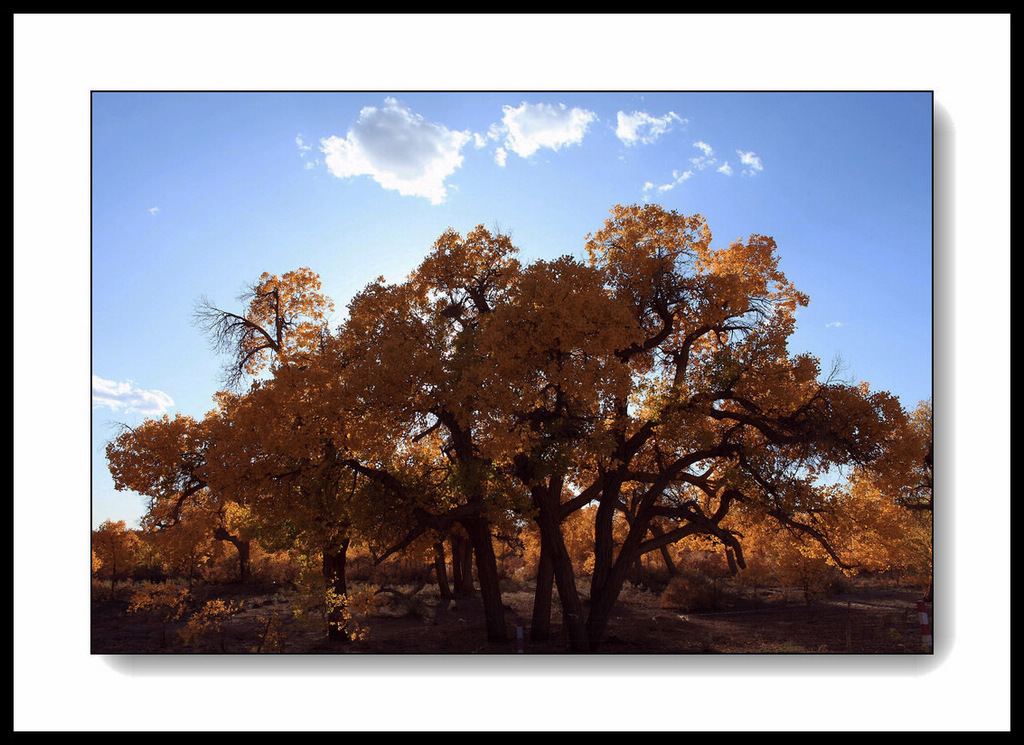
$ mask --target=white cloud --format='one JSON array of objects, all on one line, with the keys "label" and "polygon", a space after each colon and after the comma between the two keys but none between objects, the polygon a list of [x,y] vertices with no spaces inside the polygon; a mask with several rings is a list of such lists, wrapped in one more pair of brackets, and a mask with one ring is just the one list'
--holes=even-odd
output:
[{"label": "white cloud", "polygon": [[672,189],[676,186],[686,181],[694,175],[694,171],[688,170],[681,172],[675,169],[672,173],[672,181],[665,184],[657,185],[651,182],[646,182],[643,189],[645,193],[653,190],[659,193],[663,193]]},{"label": "white cloud", "polygon": [[154,207],[149,208],[148,211],[151,215],[156,215],[159,211],[159,207],[154,206]]},{"label": "white cloud", "polygon": [[671,112],[661,117],[653,117],[645,112],[635,111],[629,114],[619,110],[617,118],[616,134],[622,142],[629,146],[637,144],[649,144],[670,130],[673,124],[679,124],[685,126],[686,120]]},{"label": "white cloud", "polygon": [[164,392],[157,390],[145,390],[136,387],[132,381],[120,382],[105,380],[93,374],[92,379],[92,396],[93,408],[109,408],[116,411],[124,410],[137,412],[146,415],[162,414],[174,403],[172,398]]},{"label": "white cloud", "polygon": [[836,321],[832,322],[831,322],[824,324],[828,328],[838,328],[842,326],[842,322]]},{"label": "white cloud", "polygon": [[691,159],[691,163],[699,170],[703,170],[708,167],[712,166],[717,162],[713,155],[713,150],[710,145],[702,141],[693,142],[694,147],[699,149],[702,154]]},{"label": "white cloud", "polygon": [[710,158],[713,154],[713,150],[710,145],[702,141],[698,141],[694,143],[693,142],[693,146],[699,149],[703,152],[704,156]]},{"label": "white cloud", "polygon": [[747,152],[736,150],[737,153],[740,157],[741,162],[745,167],[742,174],[752,176],[763,170],[763,166],[759,157],[753,152]]},{"label": "white cloud", "polygon": [[[301,135],[296,135],[295,142],[299,151],[299,157],[305,159],[306,155],[313,149],[313,145],[306,144]],[[321,161],[317,157],[310,160],[306,160],[304,167],[306,170],[310,170],[319,165]]]},{"label": "white cloud", "polygon": [[[682,172],[675,170],[672,174],[672,181],[659,185],[649,182],[644,183],[643,193],[655,191],[662,193],[670,190],[694,176],[698,172],[718,165],[712,146],[703,140],[693,141],[693,147],[700,151],[700,155],[690,158],[691,167]],[[763,169],[760,159],[752,152],[737,151],[745,168],[742,172],[746,175],[752,175]],[[733,169],[728,162],[724,162],[714,170],[719,173],[728,176],[732,175]]]},{"label": "white cloud", "polygon": [[446,196],[445,179],[461,166],[463,158],[459,151],[474,138],[468,132],[453,131],[440,124],[429,122],[392,98],[386,98],[384,108],[366,107],[361,110],[359,118],[345,137],[331,136],[320,141],[329,172],[340,178],[368,175],[384,188],[398,191],[401,195],[426,197],[433,205],[443,202]]},{"label": "white cloud", "polygon": [[580,143],[591,122],[596,120],[596,114],[588,110],[577,108],[568,108],[563,104],[554,105],[545,103],[535,104],[522,103],[519,107],[503,106],[502,130],[491,129],[491,137],[504,135],[503,148],[525,158],[542,148],[557,150],[564,146]]}]

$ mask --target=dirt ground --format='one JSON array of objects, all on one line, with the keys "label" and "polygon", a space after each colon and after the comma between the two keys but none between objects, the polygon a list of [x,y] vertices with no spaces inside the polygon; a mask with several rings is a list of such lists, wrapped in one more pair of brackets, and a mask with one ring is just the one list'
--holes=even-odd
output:
[{"label": "dirt ground", "polygon": [[[567,654],[568,650],[560,622],[557,599],[553,602],[552,637],[544,643],[530,640],[531,587],[525,584],[504,593],[509,642],[488,643],[484,630],[482,608],[478,597],[441,601],[436,586],[429,585],[410,599],[399,598],[371,615],[354,618],[365,638],[346,643],[328,641],[322,625],[307,627],[292,619],[288,595],[243,586],[215,588],[217,597],[241,602],[241,610],[230,617],[221,630],[210,629],[191,645],[184,644],[179,634],[184,621],[165,622],[126,612],[127,600],[95,599],[91,609],[93,655],[177,654],[247,654],[270,652],[296,655],[349,654],[406,655],[525,654]],[[736,654],[901,655],[925,653],[916,602],[922,597],[919,588],[888,588],[859,585],[842,594],[815,597],[808,605],[801,592],[779,588],[728,587],[713,611],[689,612],[663,606],[660,595],[631,586],[624,588],[599,654],[616,655]]]}]

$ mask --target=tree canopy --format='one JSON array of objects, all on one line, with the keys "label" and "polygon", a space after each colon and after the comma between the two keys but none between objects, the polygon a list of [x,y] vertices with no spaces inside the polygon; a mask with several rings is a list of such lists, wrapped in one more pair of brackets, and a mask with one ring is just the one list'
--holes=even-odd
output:
[{"label": "tree canopy", "polygon": [[[325,577],[344,595],[344,549],[354,535],[376,543],[385,555],[427,534],[436,538],[458,529],[471,545],[491,640],[507,634],[493,547],[495,534],[532,527],[540,536],[539,573],[555,584],[572,649],[598,649],[629,568],[640,556],[697,534],[719,544],[738,569],[745,562],[739,522],[770,521],[813,542],[841,567],[851,560],[831,539],[833,498],[821,477],[839,467],[907,474],[909,418],[893,395],[836,379],[813,356],[788,350],[797,310],[809,301],[782,273],[775,240],[758,234],[716,249],[706,220],[647,205],[614,208],[602,228],[585,238],[583,259],[568,255],[523,265],[510,238],[478,226],[464,236],[451,229],[440,236],[419,267],[401,282],[372,281],[349,302],[345,319],[334,329],[325,320],[333,307],[310,268],[261,277],[243,297],[246,308],[231,312],[202,300],[196,317],[229,359],[225,377],[234,387],[217,395],[215,408],[201,424],[181,417],[148,426],[108,451],[117,482],[173,506],[205,486],[216,500],[243,505],[264,522],[311,541],[323,552]],[[572,517],[585,508],[593,510],[589,603],[581,597],[567,542]],[[538,581],[537,609],[548,607],[542,594],[552,586]],[[152,429],[161,439],[139,440]],[[546,621],[535,608],[535,626]]]}]

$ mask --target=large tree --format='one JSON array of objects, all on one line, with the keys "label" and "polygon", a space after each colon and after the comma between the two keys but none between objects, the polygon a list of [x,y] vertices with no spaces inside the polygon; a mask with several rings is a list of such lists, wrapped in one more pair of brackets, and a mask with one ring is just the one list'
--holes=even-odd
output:
[{"label": "large tree", "polygon": [[[337,527],[330,540],[343,541],[356,523],[396,551],[430,530],[436,540],[457,528],[472,545],[490,640],[507,636],[493,537],[525,519],[535,521],[541,542],[536,624],[544,624],[544,592],[555,586],[572,649],[597,650],[624,581],[641,555],[697,533],[715,540],[742,567],[742,540],[727,520],[730,514],[771,521],[816,542],[840,564],[822,515],[831,507],[820,477],[839,467],[897,459],[906,416],[893,396],[829,377],[812,356],[788,351],[797,309],[809,301],[782,273],[774,240],[761,234],[714,249],[706,221],[653,206],[615,207],[603,228],[586,239],[587,261],[567,255],[523,266],[509,237],[478,227],[465,236],[448,229],[405,281],[373,281],[349,303],[347,318],[333,331],[324,320],[331,305],[307,268],[282,276],[264,275],[245,298],[249,308],[238,315],[204,303],[199,317],[232,354],[229,380],[261,375],[245,393],[223,395],[224,454],[216,463],[220,489],[244,488],[247,501],[279,523]],[[571,517],[588,505],[593,508],[593,570],[588,598],[581,597],[565,531]]]},{"label": "large tree", "polygon": [[[386,284],[382,279],[367,286],[349,305],[349,317],[338,330],[337,367],[342,372],[348,430],[361,456],[352,465],[405,504],[417,502],[409,537],[430,528],[443,534],[457,523],[471,542],[485,615],[488,639],[502,641],[507,635],[493,540],[495,526],[516,510],[525,493],[500,475],[486,445],[497,432],[491,425],[491,415],[509,403],[507,394],[496,401],[496,392],[487,387],[482,375],[489,362],[480,355],[481,336],[513,288],[521,270],[510,240],[479,227],[464,238],[451,229],[439,238],[429,255],[404,283]],[[421,489],[426,473],[437,474],[431,489]],[[418,452],[418,467],[409,469],[410,457]]]},{"label": "large tree", "polygon": [[334,393],[337,387],[336,357],[325,351],[333,340],[326,320],[334,305],[320,290],[319,276],[305,268],[278,276],[265,273],[239,298],[245,306],[239,311],[226,310],[205,299],[197,306],[196,321],[210,334],[219,349],[229,354],[224,376],[234,390],[221,391],[216,395],[217,408],[207,416],[211,442],[201,477],[220,494],[248,507],[275,541],[284,544],[297,542],[321,558],[329,638],[343,642],[350,637],[346,622],[346,554],[352,539],[350,505],[366,482],[350,466],[352,460],[344,426],[344,412]]},{"label": "large tree", "polygon": [[[816,478],[829,469],[847,463],[868,463],[880,456],[902,420],[903,412],[892,396],[822,377],[818,362],[808,355],[791,355],[787,348],[797,308],[808,303],[780,271],[774,240],[760,235],[714,250],[704,219],[649,207],[616,208],[603,229],[587,239],[588,266],[569,258],[537,263],[520,272],[514,290],[505,294],[475,352],[480,376],[476,389],[487,392],[481,447],[491,463],[503,465],[529,489],[542,539],[543,560],[551,562],[571,645],[576,649],[595,649],[603,637],[611,610],[632,564],[642,552],[698,532],[717,538],[742,562],[741,542],[722,524],[731,509],[753,510],[830,547],[815,515],[829,506]],[[580,599],[561,526],[568,513],[597,502],[589,608]],[[630,515],[629,530],[620,544],[614,541],[614,517],[624,510]]]}]

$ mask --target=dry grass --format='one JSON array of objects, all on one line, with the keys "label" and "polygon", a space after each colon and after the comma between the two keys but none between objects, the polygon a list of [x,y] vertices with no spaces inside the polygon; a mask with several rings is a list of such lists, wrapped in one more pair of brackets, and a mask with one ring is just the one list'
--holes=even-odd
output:
[{"label": "dry grass", "polygon": [[[353,616],[353,627],[363,633],[363,638],[348,644],[328,641],[321,623],[302,624],[293,617],[290,591],[267,592],[248,587],[210,587],[195,591],[191,606],[194,611],[213,598],[240,604],[241,610],[222,620],[213,633],[194,635],[192,645],[183,644],[180,632],[186,628],[187,617],[165,624],[127,611],[127,597],[95,599],[92,610],[93,654],[243,654],[275,652],[290,654],[515,654],[517,625],[523,628],[526,654],[558,654],[567,653],[556,597],[552,611],[552,638],[543,643],[530,642],[529,630],[533,601],[533,583],[510,582],[503,593],[509,642],[492,644],[485,637],[481,602],[475,597],[441,600],[434,584],[412,594],[413,586],[395,586],[396,593],[380,593]],[[684,580],[659,593],[628,585],[623,590],[600,652],[604,654],[912,654],[923,652],[916,606],[919,590],[854,586],[845,594],[818,598],[808,605],[795,589],[734,587],[720,583],[713,595],[700,585],[688,596]]]}]

